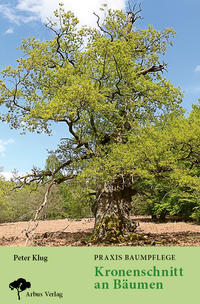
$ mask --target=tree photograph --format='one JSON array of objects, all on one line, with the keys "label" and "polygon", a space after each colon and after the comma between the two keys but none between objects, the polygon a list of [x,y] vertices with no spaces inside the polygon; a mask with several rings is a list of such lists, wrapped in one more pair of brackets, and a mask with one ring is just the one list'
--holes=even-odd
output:
[{"label": "tree photograph", "polygon": [[[9,229],[9,223],[22,223],[17,234],[13,236],[8,234],[6,242],[0,241],[1,245],[16,246],[12,237],[20,244],[46,246],[87,246],[98,245],[165,246],[169,245],[180,246],[194,245],[199,246],[200,224],[200,106],[198,102],[199,91],[197,86],[200,68],[197,55],[186,57],[188,48],[178,53],[188,41],[181,30],[181,20],[176,20],[175,29],[173,16],[169,20],[170,4],[165,17],[160,5],[153,10],[146,2],[124,1],[117,3],[113,1],[94,1],[96,6],[91,13],[92,22],[86,24],[75,9],[68,8],[68,1],[56,2],[55,12],[45,18],[41,15],[41,21],[29,21],[39,23],[43,32],[20,39],[20,35],[16,36],[18,47],[17,58],[6,66],[2,64],[0,79],[0,119],[2,127],[12,134],[16,134],[15,141],[5,139],[3,132],[0,141],[1,164],[0,181],[0,222]],[[7,151],[12,148],[12,175],[6,176],[4,172]],[[15,148],[17,139],[23,141],[20,152]],[[190,51],[192,51],[195,37],[191,36],[190,41]],[[73,231],[73,226],[82,224],[82,230]],[[44,223],[48,232],[38,231]],[[19,0],[17,9],[22,10]],[[196,41],[197,54],[200,47]],[[30,167],[25,168],[29,158]],[[184,13],[188,5],[184,2]],[[190,24],[190,32],[195,24]],[[23,24],[29,24],[26,18]],[[194,72],[194,79],[189,75]],[[176,49],[176,34],[178,45]],[[178,10],[175,4],[174,11]]]}]

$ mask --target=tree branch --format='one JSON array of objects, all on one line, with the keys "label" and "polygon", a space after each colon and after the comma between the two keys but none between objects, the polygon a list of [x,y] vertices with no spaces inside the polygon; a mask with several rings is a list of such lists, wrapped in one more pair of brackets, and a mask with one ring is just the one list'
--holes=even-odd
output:
[{"label": "tree branch", "polygon": [[127,13],[128,17],[127,18],[127,30],[126,34],[128,35],[131,32],[133,24],[135,23],[137,19],[142,19],[142,17],[138,14],[142,11],[141,7],[141,4],[139,4],[139,9],[136,11],[135,11],[137,3],[136,5],[135,3],[132,9],[129,2],[129,11]]},{"label": "tree branch", "polygon": [[116,68],[116,69],[118,76],[118,80],[116,84],[115,85],[117,89],[116,91],[112,93],[111,99],[114,99],[115,95],[123,96],[120,91],[119,85],[122,79],[122,75],[120,70],[116,59],[114,55],[113,56],[114,60]]},{"label": "tree branch", "polygon": [[35,169],[31,169],[33,173],[17,178],[20,183],[20,185],[16,186],[14,189],[22,188],[24,185],[28,185],[33,182],[40,183],[44,181],[45,177],[51,177],[54,181],[55,184],[60,183],[61,177],[63,180],[68,180],[74,178],[76,175],[71,174],[66,176],[58,177],[56,177],[56,174],[61,170],[68,166],[74,162],[78,161],[83,160],[89,159],[93,154],[91,153],[89,154],[85,154],[81,156],[77,157],[73,159],[69,159],[68,161],[64,162],[60,165],[53,171],[48,170],[42,171],[37,172]]},{"label": "tree branch", "polygon": [[106,34],[108,34],[110,37],[112,43],[114,39],[113,38],[112,34],[111,34],[102,27],[99,22],[100,22],[100,18],[95,12],[93,13],[97,18],[97,24],[100,30]]},{"label": "tree branch", "polygon": [[136,74],[138,75],[145,75],[149,73],[162,72],[164,71],[162,70],[166,70],[166,65],[165,63],[161,65],[160,63],[159,66],[156,66],[154,65],[141,71]]},{"label": "tree branch", "polygon": [[76,140],[78,145],[77,148],[80,148],[81,146],[85,146],[86,149],[89,149],[89,145],[88,142],[82,142],[78,135],[74,132],[73,128],[73,124],[74,122],[72,119],[71,121],[65,120],[65,121],[67,124],[69,128],[69,132],[71,133]]},{"label": "tree branch", "polygon": [[[48,196],[49,198],[50,191],[52,187],[55,183],[55,182],[53,179],[52,181],[48,186],[46,190],[43,202],[40,206],[36,211],[33,221],[34,222],[36,222],[39,215],[42,210],[46,205],[48,201]],[[39,223],[35,223],[35,226],[31,229],[29,229],[30,224],[32,221],[32,219],[29,223],[28,228],[26,230],[26,242],[25,246],[28,246],[28,243],[33,236],[34,233]],[[31,235],[30,236],[31,231],[33,234]]]}]

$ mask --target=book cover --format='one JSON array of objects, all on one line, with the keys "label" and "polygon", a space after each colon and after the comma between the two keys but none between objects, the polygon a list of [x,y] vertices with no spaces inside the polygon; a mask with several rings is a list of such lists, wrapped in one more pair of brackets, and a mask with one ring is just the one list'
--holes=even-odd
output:
[{"label": "book cover", "polygon": [[66,303],[70,302],[105,303],[139,302],[144,303],[187,303],[193,299],[198,300],[198,285],[200,242],[200,108],[198,103],[200,70],[198,33],[200,4],[196,0],[177,2],[143,1],[107,0],[79,1],[16,0],[0,4],[1,45],[0,50],[0,255],[1,282],[0,295],[3,303]]}]

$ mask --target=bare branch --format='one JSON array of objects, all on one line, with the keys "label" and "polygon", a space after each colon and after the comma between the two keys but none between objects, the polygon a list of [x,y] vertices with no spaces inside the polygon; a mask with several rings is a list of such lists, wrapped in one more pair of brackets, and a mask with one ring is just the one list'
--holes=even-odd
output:
[{"label": "bare branch", "polygon": [[141,4],[139,4],[139,8],[136,12],[136,8],[137,4],[134,4],[132,8],[131,7],[130,2],[129,5],[129,11],[127,13],[128,17],[127,18],[127,34],[129,34],[131,30],[133,25],[136,21],[138,19],[144,19],[139,15],[142,10],[141,8]]},{"label": "bare branch", "polygon": [[53,180],[48,186],[46,191],[45,194],[43,202],[40,206],[36,211],[35,216],[33,220],[34,223],[35,221],[35,224],[33,228],[32,229],[28,228],[30,227],[30,223],[32,222],[32,219],[29,223],[28,227],[26,231],[26,238],[27,236],[25,246],[28,246],[28,243],[33,236],[34,233],[39,224],[40,223],[36,222],[39,215],[42,210],[46,205],[48,201],[48,196],[49,198],[50,191],[53,185],[55,185],[55,181]]},{"label": "bare branch", "polygon": [[37,220],[38,216],[44,207],[46,206],[48,199],[50,191],[53,185],[55,185],[55,181],[53,180],[49,185],[47,188],[44,199],[43,203],[41,205],[37,210],[35,215],[34,220],[35,221]]},{"label": "bare branch", "polygon": [[112,43],[114,39],[113,38],[112,34],[105,30],[100,24],[100,18],[95,12],[93,13],[97,18],[97,24],[100,30],[106,34],[108,34],[110,37]]},{"label": "bare branch", "polygon": [[[69,159],[68,161],[64,162],[53,171],[49,170],[39,171],[38,173],[35,169],[31,169],[33,173],[28,174],[22,177],[19,177],[18,180],[21,183],[12,190],[21,188],[25,185],[28,185],[34,182],[39,183],[44,182],[47,177],[53,179],[55,184],[58,184],[62,182],[63,181],[69,180],[74,178],[76,175],[71,174],[64,176],[64,175],[61,177],[56,177],[56,174],[60,171],[68,166],[74,162],[89,159],[93,154],[91,151],[89,154],[85,154],[81,156],[77,157],[73,159]],[[48,182],[49,181],[45,182],[48,183]]]},{"label": "bare branch", "polygon": [[138,75],[145,75],[149,73],[162,72],[163,72],[164,69],[166,72],[166,65],[165,63],[161,65],[160,63],[159,66],[156,66],[154,65],[141,71],[136,74]]}]

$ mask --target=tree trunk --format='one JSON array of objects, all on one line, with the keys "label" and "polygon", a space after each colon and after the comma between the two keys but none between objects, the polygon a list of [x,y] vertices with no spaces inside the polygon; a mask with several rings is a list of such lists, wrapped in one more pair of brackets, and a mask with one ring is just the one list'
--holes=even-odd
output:
[{"label": "tree trunk", "polygon": [[167,210],[166,212],[166,210],[162,210],[159,217],[159,221],[162,222],[166,221]]},{"label": "tree trunk", "polygon": [[151,214],[151,218],[153,221],[157,221],[157,215],[153,214]]},{"label": "tree trunk", "polygon": [[95,218],[95,224],[93,234],[93,242],[116,243],[122,241],[124,237],[128,236],[129,232],[134,232],[137,226],[130,218],[132,195],[135,194],[131,187],[131,184],[128,178],[125,182],[122,178],[118,178],[113,182],[105,184],[103,190],[98,191],[95,203],[92,210],[94,214]]}]

